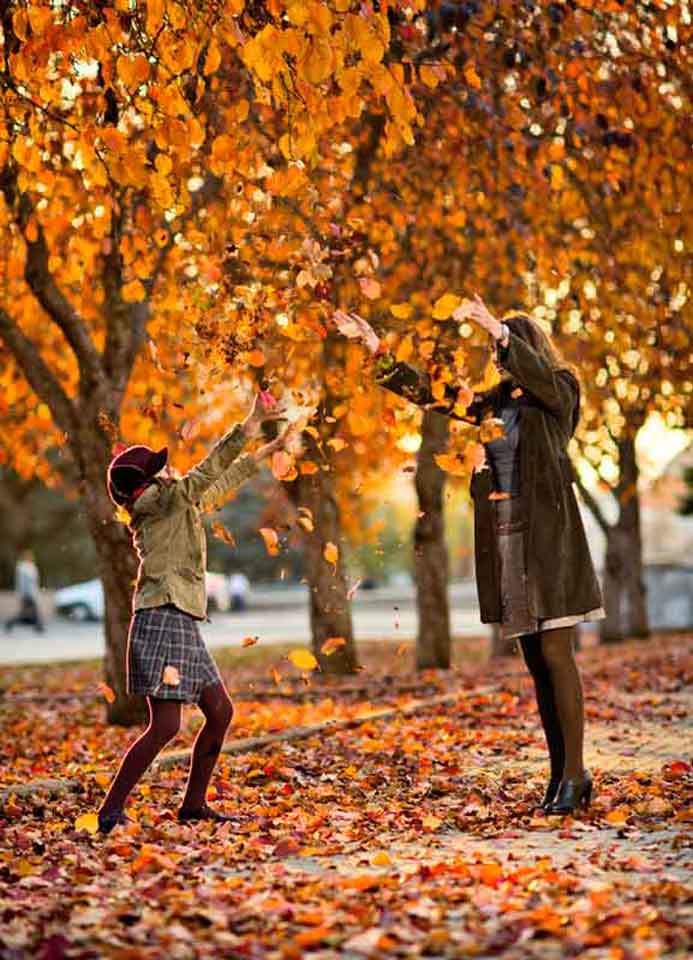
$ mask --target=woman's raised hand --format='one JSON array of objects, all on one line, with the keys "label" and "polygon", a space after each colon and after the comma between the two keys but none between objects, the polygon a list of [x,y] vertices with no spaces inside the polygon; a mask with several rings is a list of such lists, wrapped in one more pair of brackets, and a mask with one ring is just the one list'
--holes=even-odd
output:
[{"label": "woman's raised hand", "polygon": [[475,294],[473,300],[465,299],[462,302],[455,310],[452,315],[454,321],[460,323],[466,320],[471,320],[477,323],[486,330],[495,339],[500,339],[503,335],[503,330],[501,322],[492,315],[479,295]]},{"label": "woman's raised hand", "polygon": [[359,339],[371,353],[377,352],[380,344],[380,339],[367,321],[355,313],[347,313],[341,310],[336,310],[331,317],[332,321],[342,335],[350,339]]}]

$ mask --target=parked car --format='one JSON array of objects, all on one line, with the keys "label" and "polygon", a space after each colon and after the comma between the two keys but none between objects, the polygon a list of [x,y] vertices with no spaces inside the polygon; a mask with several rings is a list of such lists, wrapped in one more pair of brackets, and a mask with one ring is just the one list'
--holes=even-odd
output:
[{"label": "parked car", "polygon": [[[102,620],[104,616],[104,599],[102,583],[97,578],[55,591],[54,604],[56,613],[81,622]],[[224,612],[230,610],[231,602],[227,579],[223,574],[210,572],[205,575],[209,609]]]}]

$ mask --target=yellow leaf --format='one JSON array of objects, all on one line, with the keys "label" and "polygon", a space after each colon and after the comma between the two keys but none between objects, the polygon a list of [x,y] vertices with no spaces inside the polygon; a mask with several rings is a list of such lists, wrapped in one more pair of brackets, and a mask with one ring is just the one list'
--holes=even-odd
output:
[{"label": "yellow leaf", "polygon": [[562,187],[564,175],[563,168],[557,164],[552,164],[550,169],[551,185],[552,189],[557,190]]},{"label": "yellow leaf", "polygon": [[392,304],[390,307],[390,311],[392,315],[399,319],[407,319],[411,316],[413,309],[412,304],[405,302],[397,304]]},{"label": "yellow leaf", "polygon": [[392,863],[391,859],[387,852],[383,851],[380,851],[372,857],[371,861],[371,865],[378,866],[386,866]]},{"label": "yellow leaf", "polygon": [[259,532],[263,539],[268,553],[271,556],[276,556],[279,552],[279,541],[278,536],[275,530],[271,528],[260,528]]},{"label": "yellow leaf", "polygon": [[297,668],[301,670],[308,671],[314,670],[318,666],[318,662],[312,652],[304,648],[300,648],[292,651],[288,654],[288,660]]},{"label": "yellow leaf", "polygon": [[433,815],[426,815],[422,820],[422,824],[426,830],[435,830],[443,823],[442,819]]},{"label": "yellow leaf", "polygon": [[399,344],[396,353],[396,360],[399,362],[407,362],[411,357],[413,353],[413,339],[411,335],[406,335]]},{"label": "yellow leaf", "polygon": [[502,420],[493,417],[483,420],[480,426],[479,435],[481,443],[489,443],[503,436],[504,430]]},{"label": "yellow leaf", "polygon": [[95,774],[94,780],[101,788],[106,788],[110,783],[111,778],[109,774],[102,772]]},{"label": "yellow leaf", "polygon": [[26,877],[32,875],[35,871],[34,867],[27,859],[23,858],[16,864],[15,871],[20,877]]},{"label": "yellow leaf", "polygon": [[324,559],[329,563],[336,566],[338,560],[339,552],[338,548],[333,542],[327,542],[324,548],[323,553]]},{"label": "yellow leaf", "polygon": [[321,645],[321,653],[326,656],[329,656],[342,646],[346,645],[346,639],[342,637],[330,637]]},{"label": "yellow leaf", "polygon": [[433,318],[439,320],[445,320],[449,318],[453,312],[461,303],[461,298],[453,294],[447,293],[437,299],[433,307],[432,314]]},{"label": "yellow leaf", "polygon": [[343,450],[348,444],[343,439],[339,437],[335,437],[327,441],[327,445],[333,448],[337,452]]},{"label": "yellow leaf", "polygon": [[74,826],[77,831],[84,830],[93,835],[95,835],[98,831],[98,815],[94,812],[83,814],[75,819]]},{"label": "yellow leaf", "polygon": [[431,67],[424,64],[419,67],[419,76],[422,82],[431,89],[435,89],[439,83],[439,78],[436,71]]}]

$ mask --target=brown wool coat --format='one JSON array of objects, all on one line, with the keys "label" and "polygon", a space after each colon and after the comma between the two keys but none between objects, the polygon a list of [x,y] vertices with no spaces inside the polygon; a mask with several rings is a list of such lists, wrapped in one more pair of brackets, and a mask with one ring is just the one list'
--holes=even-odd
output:
[{"label": "brown wool coat", "polygon": [[[555,370],[521,338],[511,333],[508,348],[501,352],[501,363],[523,390],[520,420],[521,494],[528,527],[525,544],[530,614],[540,620],[582,614],[600,607],[602,600],[573,487],[573,468],[567,452],[567,446],[576,426],[579,414],[579,384],[569,370]],[[501,618],[500,591],[500,563],[494,519],[492,472],[487,466],[473,472],[470,491],[474,504],[476,577],[482,622],[499,622]],[[387,362],[375,379],[383,386],[420,405],[434,403],[428,376],[405,364]],[[453,417],[478,421],[493,401],[493,393],[476,400],[461,418],[453,410],[457,391],[451,390],[448,404],[434,408]]]}]

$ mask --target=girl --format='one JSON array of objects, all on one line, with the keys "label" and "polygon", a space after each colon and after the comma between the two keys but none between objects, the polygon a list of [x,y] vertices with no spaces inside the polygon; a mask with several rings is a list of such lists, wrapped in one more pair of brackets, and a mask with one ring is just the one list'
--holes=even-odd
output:
[{"label": "girl", "polygon": [[[517,637],[535,686],[537,701],[549,751],[550,778],[541,806],[550,814],[565,814],[590,803],[592,780],[583,763],[583,693],[574,654],[576,623],[603,618],[601,596],[572,485],[573,472],[566,448],[579,419],[579,384],[574,374],[560,360],[548,337],[528,316],[518,313],[497,321],[477,295],[474,301],[464,301],[452,316],[457,323],[470,319],[488,331],[496,343],[497,363],[503,372],[500,384],[487,394],[476,397],[462,417],[477,423],[489,415],[503,420],[504,436],[486,444],[487,465],[473,473],[470,487],[474,503],[476,577],[482,622],[499,623],[505,638]],[[377,382],[416,403],[454,417],[458,390],[450,386],[444,403],[435,402],[428,376],[388,355],[372,328],[359,316],[338,311],[333,320],[344,335],[361,340],[378,358]]]},{"label": "girl", "polygon": [[127,752],[98,812],[99,832],[108,833],[118,824],[129,822],[123,811],[128,795],[161,750],[179,731],[182,702],[197,703],[206,719],[194,744],[187,789],[177,818],[184,822],[207,820],[219,822],[231,819],[211,809],[206,802],[206,790],[233,712],[229,695],[196,624],[206,618],[205,570],[206,566],[206,542],[201,513],[255,473],[261,460],[284,446],[292,435],[291,428],[253,453],[238,457],[247,440],[259,434],[262,422],[286,416],[280,405],[266,405],[257,395],[248,417],[219,440],[207,457],[177,481],[163,472],[167,461],[167,449],[156,452],[145,446],[129,447],[113,459],[108,470],[108,491],[114,503],[128,509],[134,544],[140,559],[128,644],[127,693],[145,695],[149,710],[149,726]]}]

